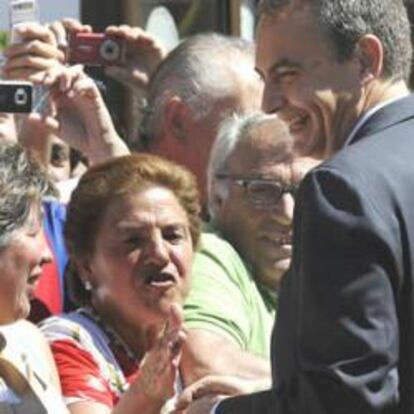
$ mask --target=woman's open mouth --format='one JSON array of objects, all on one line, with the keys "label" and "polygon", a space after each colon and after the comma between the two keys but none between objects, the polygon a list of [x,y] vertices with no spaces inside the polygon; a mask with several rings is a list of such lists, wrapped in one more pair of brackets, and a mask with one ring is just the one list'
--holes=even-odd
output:
[{"label": "woman's open mouth", "polygon": [[176,284],[176,280],[172,274],[167,272],[151,272],[145,276],[145,284],[150,286],[152,287],[161,288],[165,288],[170,287]]}]

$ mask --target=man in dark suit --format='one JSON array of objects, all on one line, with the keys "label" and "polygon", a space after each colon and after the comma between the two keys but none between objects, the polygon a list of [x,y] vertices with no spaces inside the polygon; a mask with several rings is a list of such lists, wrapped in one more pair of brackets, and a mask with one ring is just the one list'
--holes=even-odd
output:
[{"label": "man in dark suit", "polygon": [[277,321],[272,346],[273,389],[266,392],[226,399],[215,408],[215,413],[335,414],[414,413],[414,97],[410,96],[406,83],[410,71],[411,50],[408,20],[401,0],[265,0],[259,17],[256,66],[265,83],[263,110],[275,113],[288,123],[298,152],[328,160],[306,176],[297,195],[294,223],[294,247],[292,264],[282,283]]}]

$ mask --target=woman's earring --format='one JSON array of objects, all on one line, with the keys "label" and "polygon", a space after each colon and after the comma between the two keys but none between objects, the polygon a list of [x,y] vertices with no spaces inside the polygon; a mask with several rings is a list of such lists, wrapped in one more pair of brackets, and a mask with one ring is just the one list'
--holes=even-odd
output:
[{"label": "woman's earring", "polygon": [[85,280],[87,281],[84,281],[84,287],[86,291],[91,291],[92,289],[92,285],[90,281],[89,280]]}]

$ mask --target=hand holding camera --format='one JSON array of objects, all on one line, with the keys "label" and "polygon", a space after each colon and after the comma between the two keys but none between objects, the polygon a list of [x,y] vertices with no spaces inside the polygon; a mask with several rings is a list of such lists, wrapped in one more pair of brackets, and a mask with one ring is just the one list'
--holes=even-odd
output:
[{"label": "hand holding camera", "polygon": [[29,23],[20,26],[15,30],[20,36],[21,41],[6,48],[4,54],[7,59],[6,63],[3,68],[3,74],[6,79],[20,79],[30,81],[36,83],[41,83],[45,81],[46,73],[60,63],[63,63],[65,58],[64,53],[58,49],[53,33],[44,26],[37,23]]},{"label": "hand holding camera", "polygon": [[109,26],[106,30],[106,35],[116,36],[124,42],[125,46],[125,51],[124,62],[108,64],[105,70],[106,74],[127,86],[138,89],[146,89],[148,85],[148,81],[152,74],[166,55],[166,51],[163,45],[153,36],[138,27],[132,27],[125,25],[117,27],[113,26]]},{"label": "hand holding camera", "polygon": [[92,164],[107,159],[108,157],[124,155],[129,153],[127,146],[117,133],[109,113],[101,95],[94,81],[85,74],[81,65],[67,67],[61,66],[60,74],[55,75],[51,96],[55,105],[56,113],[45,117],[35,114],[30,115],[31,121],[43,124],[52,133],[56,134],[70,146],[82,152]]},{"label": "hand holding camera", "polygon": [[0,111],[21,113],[35,111],[41,112],[46,110],[48,93],[44,86],[48,85],[47,79],[51,71],[56,71],[58,66],[64,61],[64,55],[57,47],[54,35],[48,28],[37,23],[38,17],[38,12],[36,0],[10,0],[9,5],[12,43],[4,52],[4,56],[8,59],[2,69],[3,78],[14,82],[2,82],[0,89],[1,100]]},{"label": "hand holding camera", "polygon": [[125,44],[122,38],[115,35],[100,33],[95,33],[75,32],[70,35],[69,41],[68,58],[69,63],[73,64],[78,63],[88,66],[97,66],[120,65],[124,62],[125,56]]},{"label": "hand holding camera", "polygon": [[72,18],[64,18],[64,19],[56,21],[52,23],[48,24],[48,27],[54,35],[56,40],[57,46],[64,54],[66,60],[68,52],[69,40],[70,36],[75,33],[92,33],[92,26],[83,24],[77,20]]}]

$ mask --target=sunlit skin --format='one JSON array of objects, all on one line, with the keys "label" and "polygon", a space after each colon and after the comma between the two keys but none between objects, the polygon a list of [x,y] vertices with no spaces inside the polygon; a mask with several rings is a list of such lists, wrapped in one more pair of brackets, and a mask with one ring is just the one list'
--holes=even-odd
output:
[{"label": "sunlit skin", "polygon": [[50,138],[49,148],[50,156],[48,167],[48,172],[52,179],[56,182],[63,181],[69,179],[71,175],[70,156],[70,149],[68,145],[56,136],[52,135]]},{"label": "sunlit skin", "polygon": [[[250,59],[240,58],[237,62],[237,68],[229,63],[230,76],[233,84],[228,93],[216,98],[210,102],[211,107],[207,106],[207,113],[203,115],[201,111],[205,112],[206,108],[188,107],[184,104],[176,106],[174,120],[169,122],[164,121],[162,132],[163,136],[153,140],[150,151],[187,167],[196,176],[200,190],[202,205],[206,204],[206,173],[209,156],[220,122],[227,116],[234,112],[256,110],[260,108],[263,88],[263,83],[254,69]],[[171,104],[171,108],[175,105]]]},{"label": "sunlit skin", "polygon": [[133,193],[117,198],[109,204],[96,236],[95,250],[91,257],[84,259],[82,266],[82,277],[92,283],[92,304],[104,320],[112,326],[129,346],[140,356],[151,346],[152,335],[157,334],[170,313],[171,303],[182,303],[190,288],[190,273],[193,251],[187,215],[171,191],[160,187],[150,187],[139,192]]},{"label": "sunlit skin", "polygon": [[28,316],[30,309],[30,297],[32,296],[42,272],[42,266],[51,260],[51,253],[45,240],[42,229],[42,217],[39,204],[34,203],[28,218],[24,226],[16,230],[5,247],[0,248],[0,276],[1,280],[0,287],[0,325],[11,323],[19,319],[23,319]]},{"label": "sunlit skin", "polygon": [[310,3],[295,1],[292,6],[287,7],[280,13],[261,16],[257,33],[257,43],[256,68],[265,82],[262,106],[265,112],[276,113],[289,125],[291,133],[295,140],[296,149],[299,154],[325,158],[341,146],[354,124],[367,107],[367,96],[363,86],[371,77],[370,69],[365,68],[363,59],[357,55],[344,62],[339,63],[334,47],[321,32],[311,9]]},{"label": "sunlit skin", "polygon": [[[291,194],[285,193],[278,204],[267,208],[258,207],[251,203],[243,188],[230,182],[229,195],[223,201],[218,215],[219,227],[223,234],[235,247],[246,262],[250,264],[254,277],[260,282],[273,290],[278,288],[282,275],[289,267],[292,250],[292,224],[294,205],[294,200]],[[268,121],[256,129],[247,140],[238,144],[229,158],[227,165],[227,172],[232,176],[271,179],[285,186],[299,183],[303,176],[318,162],[309,158],[299,158],[293,160],[290,156],[286,156],[290,146],[288,137],[279,139],[274,134],[288,134],[281,129],[280,121]]]},{"label": "sunlit skin", "polygon": [[[192,146],[195,157],[184,155],[186,161],[182,160],[183,164],[196,174],[201,192],[202,198],[202,202],[206,203],[206,172],[210,151],[213,144],[221,121],[227,116],[235,112],[245,112],[259,109],[261,104],[261,97],[263,88],[263,84],[258,75],[254,71],[249,60],[244,63],[241,59],[238,63],[238,70],[232,69],[232,77],[234,84],[232,91],[228,95],[216,100],[207,116],[196,119],[191,119],[187,139],[188,146]],[[194,136],[197,139],[190,143]]]}]

